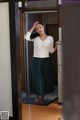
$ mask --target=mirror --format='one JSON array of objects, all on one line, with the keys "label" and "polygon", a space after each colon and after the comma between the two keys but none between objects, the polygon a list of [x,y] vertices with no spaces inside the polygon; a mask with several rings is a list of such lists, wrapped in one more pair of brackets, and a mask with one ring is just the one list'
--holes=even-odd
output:
[{"label": "mirror", "polygon": [[[58,29],[58,15],[57,10],[51,10],[53,11],[49,10],[51,11],[30,11],[24,12],[24,36],[27,32],[32,26],[35,21],[38,21],[44,25],[45,25],[45,30],[46,34],[52,36],[54,39],[54,45],[52,46],[55,46],[55,42],[58,41],[58,34],[59,30]],[[32,77],[31,68],[33,56],[34,52],[33,53],[34,47],[34,41],[28,41],[24,39],[25,42],[24,43],[25,60],[25,81],[22,82],[23,88],[22,94],[23,102],[24,104],[24,102],[32,104],[31,102],[36,98],[36,94],[33,94],[32,89]],[[50,59],[51,65],[50,72],[52,72],[52,79],[51,84],[49,80],[48,82],[47,89],[52,89],[51,91],[46,94],[47,93],[45,93],[43,105],[47,105],[54,101],[58,98],[58,75],[59,77],[58,72],[59,69],[59,72],[62,72],[62,65],[61,60],[60,58],[63,56],[59,57],[59,59],[58,61],[58,56],[62,55],[61,54],[61,47],[62,45],[60,41],[58,44],[58,46],[59,52],[56,51],[55,53],[51,54],[50,55]],[[34,30],[31,35],[34,35],[36,31]],[[44,75],[47,76],[47,75],[48,74]],[[52,85],[49,85],[50,84]]]}]

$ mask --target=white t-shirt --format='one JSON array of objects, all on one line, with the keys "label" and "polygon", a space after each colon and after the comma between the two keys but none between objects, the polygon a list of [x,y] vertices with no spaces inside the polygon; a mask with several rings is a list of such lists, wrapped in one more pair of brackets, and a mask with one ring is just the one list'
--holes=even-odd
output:
[{"label": "white t-shirt", "polygon": [[34,43],[34,52],[33,57],[44,58],[49,57],[49,53],[53,53],[54,52],[53,43],[54,45],[54,40],[52,36],[48,36],[45,40],[41,40],[39,36],[33,39],[30,39],[30,37],[31,33],[29,32],[28,31],[24,37],[25,39],[29,41],[33,41]]}]

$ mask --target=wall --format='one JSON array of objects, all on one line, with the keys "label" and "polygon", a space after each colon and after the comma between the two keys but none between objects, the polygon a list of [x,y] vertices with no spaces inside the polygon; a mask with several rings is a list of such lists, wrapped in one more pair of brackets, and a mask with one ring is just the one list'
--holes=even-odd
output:
[{"label": "wall", "polygon": [[11,81],[11,67],[10,52],[10,41],[9,26],[9,7],[7,2],[5,3],[0,3],[0,111],[9,111],[11,117],[13,115],[12,112],[12,96]]},{"label": "wall", "polygon": [[63,47],[63,60],[64,66],[63,73],[64,71],[63,88],[64,91],[63,96],[64,105],[63,108],[64,116],[64,120],[80,120],[80,4],[74,3],[66,3],[68,4],[64,3],[62,7],[62,11],[64,11],[63,14],[63,29],[62,33]]}]

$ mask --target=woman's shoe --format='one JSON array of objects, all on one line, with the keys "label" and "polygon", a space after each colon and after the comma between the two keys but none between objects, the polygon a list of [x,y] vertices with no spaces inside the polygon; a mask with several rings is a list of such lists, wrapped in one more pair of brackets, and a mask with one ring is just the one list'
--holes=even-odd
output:
[{"label": "woman's shoe", "polygon": [[43,102],[44,97],[43,96],[39,96],[39,101],[42,102]]},{"label": "woman's shoe", "polygon": [[34,102],[34,104],[39,104],[39,98],[37,97]]}]

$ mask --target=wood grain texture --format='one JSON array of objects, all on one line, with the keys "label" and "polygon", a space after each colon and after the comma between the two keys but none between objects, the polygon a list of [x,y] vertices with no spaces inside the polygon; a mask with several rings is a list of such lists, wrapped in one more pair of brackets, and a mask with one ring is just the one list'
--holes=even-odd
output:
[{"label": "wood grain texture", "polygon": [[61,113],[62,109],[62,106],[60,106],[56,103],[53,103],[48,106],[33,105],[26,104],[22,104],[22,120],[61,120],[61,116],[62,112]]}]

